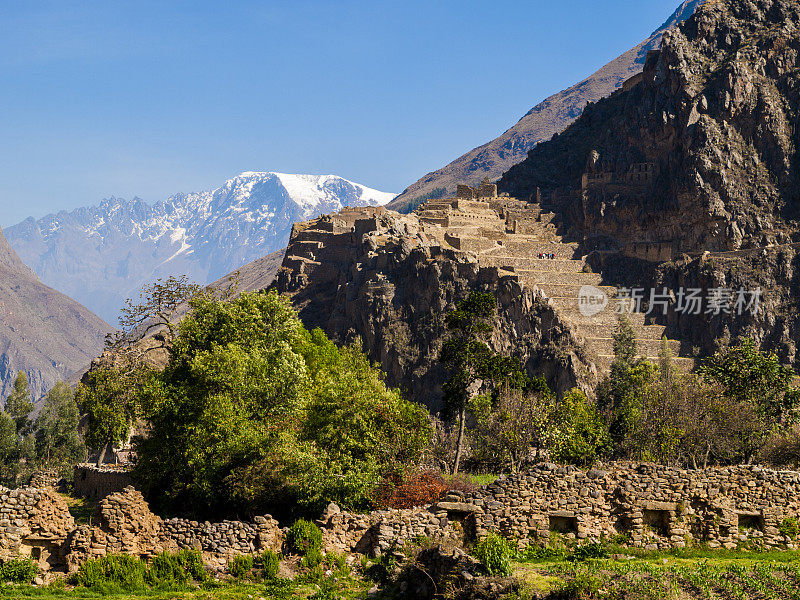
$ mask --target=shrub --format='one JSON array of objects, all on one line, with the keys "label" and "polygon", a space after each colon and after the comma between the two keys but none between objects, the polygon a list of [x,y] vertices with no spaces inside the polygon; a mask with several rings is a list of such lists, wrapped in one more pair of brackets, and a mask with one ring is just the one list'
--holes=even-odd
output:
[{"label": "shrub", "polygon": [[280,558],[277,553],[267,548],[259,557],[259,561],[262,570],[262,574],[265,580],[270,581],[275,580],[278,576],[280,564]]},{"label": "shrub", "polygon": [[180,562],[185,571],[197,582],[205,582],[208,578],[208,574],[205,568],[202,554],[199,550],[187,549],[181,549],[177,555]]},{"label": "shrub", "polygon": [[465,477],[454,476],[446,477],[438,471],[430,470],[409,475],[405,477],[398,474],[385,478],[376,490],[374,496],[376,506],[380,508],[393,508],[397,509],[412,508],[431,504],[437,501],[446,491],[455,490],[466,492],[476,491],[477,485]]},{"label": "shrub", "polygon": [[557,559],[564,559],[568,556],[568,552],[565,548],[548,546],[528,545],[519,555],[519,559],[526,561],[535,561]]},{"label": "shrub", "polygon": [[91,590],[106,594],[121,591],[136,591],[145,589],[145,576],[147,569],[146,564],[138,558],[125,555],[108,555],[106,556],[87,560],[80,568],[77,574],[77,583]]},{"label": "shrub", "polygon": [[608,549],[600,543],[596,542],[591,542],[579,546],[575,548],[571,555],[566,558],[573,562],[581,562],[590,559],[603,559],[609,557]]},{"label": "shrub", "polygon": [[170,589],[183,586],[191,579],[201,583],[207,581],[207,575],[201,553],[197,550],[183,549],[176,553],[163,552],[153,557],[146,575],[146,582],[151,586],[165,587]]},{"label": "shrub", "polygon": [[480,541],[476,547],[475,552],[475,556],[484,566],[490,575],[495,576],[507,576],[511,575],[511,569],[510,560],[514,553],[508,541],[494,533],[490,533],[487,537]]},{"label": "shrub", "polygon": [[793,539],[797,537],[800,532],[800,524],[796,517],[786,517],[779,525],[779,530],[781,534],[785,536]]},{"label": "shrub", "polygon": [[232,558],[228,563],[228,571],[235,579],[240,579],[250,574],[254,564],[254,560],[252,555],[239,555]]},{"label": "shrub", "polygon": [[146,580],[149,585],[170,588],[178,588],[184,586],[188,581],[188,575],[181,564],[177,554],[163,552],[153,557],[146,575]]},{"label": "shrub", "polygon": [[30,583],[34,578],[38,571],[38,567],[31,558],[20,558],[6,561],[0,567],[0,582]]},{"label": "shrub", "polygon": [[323,563],[323,556],[319,550],[313,549],[308,551],[306,555],[303,558],[300,563],[302,567],[309,568],[314,568]]},{"label": "shrub", "polygon": [[290,527],[286,537],[286,545],[288,552],[304,556],[313,550],[321,551],[322,545],[322,532],[318,526],[308,520],[300,519]]}]

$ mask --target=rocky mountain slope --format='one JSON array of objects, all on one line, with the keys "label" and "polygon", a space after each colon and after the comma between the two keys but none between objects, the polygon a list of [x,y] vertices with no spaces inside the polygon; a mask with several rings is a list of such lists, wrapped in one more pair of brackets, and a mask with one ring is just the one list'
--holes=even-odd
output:
[{"label": "rocky mountain slope", "polygon": [[405,212],[410,208],[409,202],[441,188],[451,194],[455,192],[457,183],[476,185],[485,177],[496,179],[515,164],[523,160],[529,150],[539,143],[561,132],[581,114],[587,103],[594,102],[621,88],[625,81],[642,71],[647,53],[660,45],[662,33],[690,16],[704,0],[684,0],[670,18],[643,42],[606,65],[586,79],[573,86],[550,97],[534,107],[513,126],[497,138],[468,152],[446,166],[428,174],[410,186],[389,204],[389,208]]},{"label": "rocky mountain slope", "polygon": [[319,327],[339,343],[360,343],[368,356],[386,372],[389,385],[400,387],[407,396],[436,410],[441,409],[441,386],[445,375],[437,356],[446,337],[445,315],[472,290],[491,292],[498,298],[499,309],[491,344],[496,350],[519,357],[531,373],[544,375],[555,389],[563,391],[592,380],[592,367],[576,334],[559,316],[555,308],[531,287],[526,287],[517,275],[482,263],[473,253],[458,250],[442,240],[444,228],[424,223],[416,214],[404,215],[379,209],[345,211],[296,225],[273,288],[291,297],[306,327]]},{"label": "rocky mountain slope", "polygon": [[18,371],[25,371],[29,377],[32,394],[37,399],[57,381],[66,379],[70,374],[87,364],[102,351],[105,335],[113,329],[101,319],[73,300],[46,286],[24,265],[0,232],[0,400],[4,400],[10,392]]},{"label": "rocky mountain slope", "polygon": [[784,360],[795,363],[800,331],[796,309],[800,232],[800,155],[796,144],[800,104],[800,2],[792,0],[710,0],[682,25],[664,35],[661,51],[649,54],[641,82],[587,108],[581,117],[561,135],[532,149],[526,160],[508,171],[499,182],[500,189],[522,198],[538,198],[559,215],[561,230],[580,243],[584,252],[595,250],[595,264],[614,283],[671,289],[675,295],[681,287],[708,290],[761,290],[763,299],[760,313],[738,315],[729,307],[714,312],[707,301],[700,314],[670,312],[668,320],[677,337],[691,339],[702,352],[712,352],[717,341],[748,335],[778,350]]},{"label": "rocky mountain slope", "polygon": [[136,296],[142,284],[155,278],[184,273],[199,283],[209,283],[243,265],[285,246],[293,223],[348,206],[386,205],[395,195],[374,190],[335,176],[294,175],[266,172],[245,172],[230,180],[214,191],[177,195],[151,205],[141,200],[108,199],[95,206],[52,214],[37,220],[30,218],[6,230],[8,240],[21,257],[46,283],[78,300],[111,322],[115,321],[125,298]]}]

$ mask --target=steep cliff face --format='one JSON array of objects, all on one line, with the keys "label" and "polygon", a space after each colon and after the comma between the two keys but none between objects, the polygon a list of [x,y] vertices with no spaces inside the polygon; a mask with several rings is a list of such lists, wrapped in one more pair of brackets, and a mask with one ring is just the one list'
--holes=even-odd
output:
[{"label": "steep cliff face", "polygon": [[445,315],[472,290],[490,291],[498,298],[499,311],[491,344],[497,350],[520,358],[530,373],[545,375],[553,387],[563,390],[591,380],[587,359],[573,332],[561,321],[553,308],[520,283],[516,276],[493,268],[481,268],[474,255],[444,247],[425,233],[416,216],[373,210],[370,214],[350,212],[295,225],[284,262],[274,285],[279,292],[291,294],[306,326],[319,327],[339,343],[360,340],[370,359],[380,364],[390,385],[402,387],[409,397],[438,410],[444,374],[436,359],[446,334]]},{"label": "steep cliff face", "polygon": [[784,0],[722,0],[707,3],[681,26],[665,33],[660,53],[650,53],[641,82],[587,108],[581,118],[560,136],[535,148],[524,162],[507,171],[498,187],[519,197],[530,197],[539,188],[544,199],[560,207],[565,224],[589,244],[608,249],[633,244],[661,244],[666,256],[706,250],[728,250],[790,241],[798,208],[798,160],[795,131],[800,100],[800,78],[797,73],[800,44],[800,2]]},{"label": "steep cliff face", "polygon": [[587,103],[595,102],[621,88],[626,81],[641,72],[648,52],[659,47],[664,32],[690,17],[703,0],[684,0],[666,22],[638,45],[615,59],[584,80],[565,90],[554,94],[535,106],[516,123],[497,138],[471,150],[449,164],[424,176],[389,203],[387,207],[402,212],[413,210],[412,202],[439,189],[444,189],[449,193],[455,193],[457,184],[477,185],[485,176],[496,179],[511,167],[525,159],[527,152],[538,144],[561,132],[579,117]]},{"label": "steep cliff face", "polygon": [[705,300],[699,313],[678,312],[674,300],[665,321],[670,336],[691,341],[700,354],[714,351],[719,343],[748,336],[779,352],[784,361],[795,364],[800,332],[796,300],[800,287],[798,272],[800,169],[797,141],[800,104],[800,2],[793,0],[718,0],[704,4],[686,23],[665,34],[661,50],[649,56],[641,81],[586,109],[581,118],[564,133],[532,150],[525,161],[505,173],[498,187],[520,197],[538,196],[559,215],[561,230],[579,241],[584,251],[598,250],[591,261],[610,283],[661,290],[665,286],[674,296],[682,289],[700,289],[705,299],[712,290],[761,290],[760,311],[738,314],[729,304],[721,311],[710,310]]}]

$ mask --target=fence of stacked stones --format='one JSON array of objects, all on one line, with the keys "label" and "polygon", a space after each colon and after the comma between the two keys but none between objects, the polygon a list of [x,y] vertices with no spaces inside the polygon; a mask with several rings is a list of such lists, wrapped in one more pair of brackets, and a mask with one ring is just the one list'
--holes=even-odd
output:
[{"label": "fence of stacked stones", "polygon": [[[792,532],[800,511],[800,472],[776,471],[752,465],[691,471],[645,464],[616,464],[588,470],[543,463],[522,474],[502,477],[492,484],[472,493],[450,492],[434,505],[412,509],[375,511],[367,514],[344,513],[332,504],[319,519],[326,551],[378,555],[422,538],[457,543],[479,540],[494,531],[522,545],[550,543],[556,538],[569,540],[612,539],[645,548],[682,547],[693,542],[705,542],[711,547],[736,548],[739,544],[798,548]],[[266,514],[251,521],[202,522],[183,519],[163,519],[152,513],[141,494],[130,486],[101,500],[91,524],[76,525],[63,497],[51,489],[0,490],[0,561],[23,554],[34,557],[44,569],[65,564],[73,570],[90,557],[118,552],[147,557],[161,551],[194,548],[202,551],[208,562],[223,565],[231,556],[281,548],[284,533],[277,521]]]}]

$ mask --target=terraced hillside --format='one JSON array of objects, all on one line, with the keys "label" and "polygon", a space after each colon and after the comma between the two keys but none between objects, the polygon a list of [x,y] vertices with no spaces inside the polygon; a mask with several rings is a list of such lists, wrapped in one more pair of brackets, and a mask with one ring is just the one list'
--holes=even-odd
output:
[{"label": "terraced hillside", "polygon": [[[604,285],[602,275],[591,272],[584,257],[578,253],[578,243],[563,242],[554,223],[555,213],[543,211],[539,204],[530,204],[511,199],[490,196],[476,200],[457,199],[430,201],[416,212],[426,233],[457,249],[474,252],[482,266],[493,267],[516,275],[525,286],[544,296],[586,343],[590,355],[601,373],[607,371],[613,359],[613,336],[621,313],[627,317],[634,329],[639,353],[652,360],[657,360],[666,328],[651,322],[644,312],[614,286]],[[683,348],[678,340],[667,340],[677,366],[690,370],[694,362],[690,355],[691,348]],[[591,314],[585,303],[587,294],[604,294],[608,304],[596,314]]]}]

